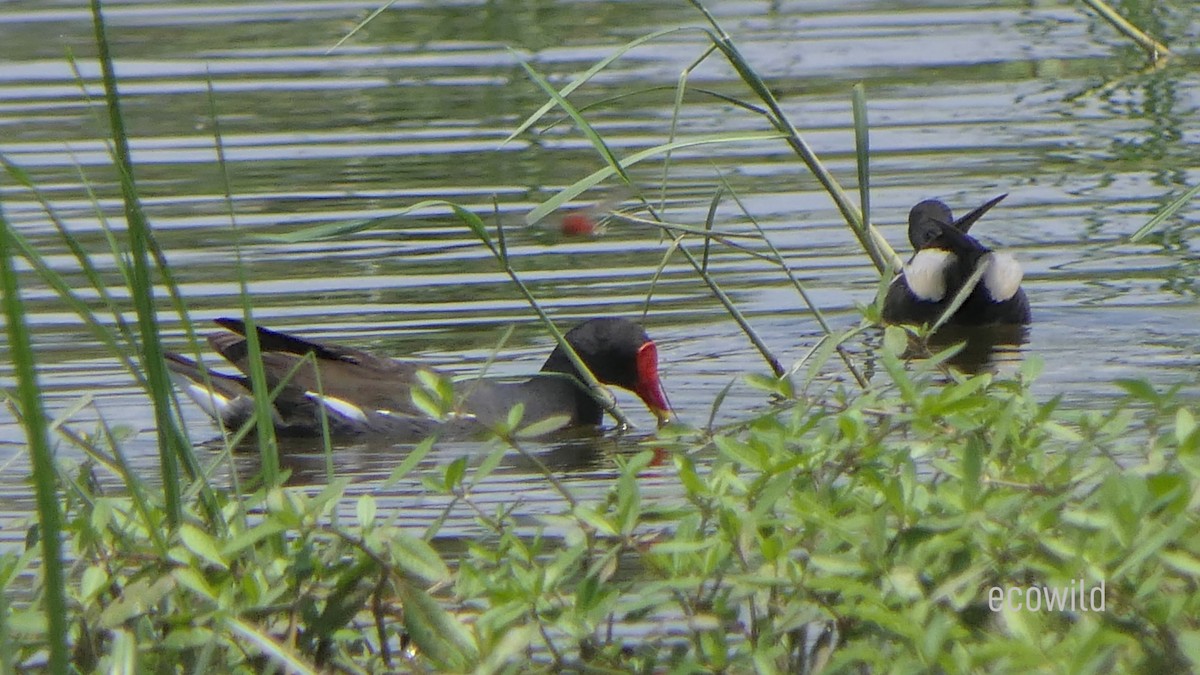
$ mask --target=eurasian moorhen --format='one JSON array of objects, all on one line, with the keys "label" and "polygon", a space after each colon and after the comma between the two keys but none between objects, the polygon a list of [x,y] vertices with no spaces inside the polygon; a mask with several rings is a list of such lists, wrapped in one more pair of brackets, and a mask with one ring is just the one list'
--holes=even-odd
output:
[{"label": "eurasian moorhen", "polygon": [[918,324],[933,324],[953,299],[985,256],[991,257],[990,265],[972,292],[947,323],[960,326],[1023,325],[1030,323],[1031,314],[1027,298],[1020,286],[1023,273],[1019,264],[1011,255],[992,251],[966,233],[979,218],[1007,195],[1000,195],[955,221],[951,211],[943,202],[934,199],[923,201],[912,208],[909,215],[908,235],[915,253],[889,287],[882,311],[883,319],[891,323]]},{"label": "eurasian moorhen", "polygon": [[[440,429],[458,435],[477,433],[502,420],[517,403],[524,403],[522,426],[555,416],[565,416],[564,426],[599,425],[605,412],[578,378],[578,373],[561,346],[554,349],[538,374],[521,382],[504,382],[482,379],[455,384],[455,410],[448,420],[431,419],[412,402],[412,388],[419,385],[418,371],[438,372],[421,364],[379,357],[349,347],[315,342],[259,327],[257,331],[268,386],[280,389],[271,411],[278,434],[292,436],[312,436],[320,433],[322,408],[333,432],[344,434],[388,434],[399,439],[416,439]],[[639,325],[621,318],[599,318],[578,325],[564,336],[599,381],[635,392],[662,424],[674,418],[658,377],[656,345]],[[206,386],[204,369],[191,359],[174,353],[166,353],[173,381],[202,409],[228,429],[236,429],[254,415],[244,321],[224,317],[215,322],[229,331],[209,335],[209,344],[242,372],[236,376],[207,371],[212,390]],[[319,368],[314,369],[306,356],[310,355]]]}]

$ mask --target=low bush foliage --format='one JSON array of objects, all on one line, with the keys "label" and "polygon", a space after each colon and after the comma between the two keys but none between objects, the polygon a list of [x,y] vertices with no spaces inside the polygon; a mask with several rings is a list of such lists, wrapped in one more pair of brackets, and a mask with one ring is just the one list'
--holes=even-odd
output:
[{"label": "low bush foliage", "polygon": [[[473,509],[484,536],[452,549],[438,535],[438,524],[405,522],[402,513],[379,513],[367,485],[358,485],[355,518],[336,517],[348,483],[338,480],[323,489],[277,488],[220,504],[225,525],[218,529],[195,499],[178,531],[164,534],[162,504],[97,493],[86,469],[69,485],[65,523],[71,559],[68,592],[73,660],[78,668],[155,670],[204,664],[222,671],[259,671],[269,662],[290,671],[370,672],[393,669],[490,672],[579,669],[645,672],[711,670],[797,672],[824,664],[826,672],[1037,670],[1050,663],[1075,672],[1180,672],[1200,665],[1200,523],[1197,516],[1200,436],[1193,413],[1173,397],[1139,383],[1124,383],[1128,396],[1104,413],[1062,411],[1030,394],[1031,365],[1014,379],[946,376],[934,368],[906,369],[895,350],[880,354],[887,374],[864,393],[829,392],[819,399],[794,398],[774,377],[757,380],[777,401],[743,426],[708,435],[652,439],[644,452],[618,458],[619,474],[604,501],[588,504],[565,493],[559,512],[544,517],[553,537],[517,525],[518,512],[488,512],[472,502],[472,490],[513,446],[505,443],[475,467],[458,460],[426,474],[426,489],[455,498],[456,508]],[[990,608],[989,588],[1070,587],[1103,588],[1104,611]],[[36,604],[10,609],[7,652],[17,664],[36,661],[43,648],[41,610]],[[644,500],[638,478],[648,472],[676,476],[683,499]],[[3,560],[10,587],[30,559],[9,553]]]}]

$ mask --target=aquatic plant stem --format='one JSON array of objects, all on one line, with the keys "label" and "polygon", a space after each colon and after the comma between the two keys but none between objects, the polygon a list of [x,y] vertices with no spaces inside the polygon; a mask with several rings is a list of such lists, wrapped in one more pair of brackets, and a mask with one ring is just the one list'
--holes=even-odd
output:
[{"label": "aquatic plant stem", "polygon": [[950,320],[971,294],[993,262],[992,255],[990,253],[980,258],[971,274],[929,330],[930,335],[935,332]]},{"label": "aquatic plant stem", "polygon": [[[260,460],[260,470],[265,487],[273,488],[281,485],[278,444],[273,423],[273,399],[268,394],[270,387],[267,381],[251,298],[246,270],[242,255],[227,163],[211,77],[207,81],[207,89],[210,117],[213,128],[214,140],[221,177],[224,200],[230,224],[239,292],[246,329],[245,334],[249,375],[255,410],[257,443]],[[323,438],[327,454],[329,450],[327,422],[323,406],[318,406]],[[275,542],[282,549],[282,538]],[[317,380],[319,389],[320,381],[318,373]],[[319,372],[314,366],[314,374]]]},{"label": "aquatic plant stem", "polygon": [[678,249],[687,261],[697,272],[713,294],[721,303],[767,362],[776,377],[783,377],[786,373],[780,362],[753,328],[745,317],[734,305],[731,299],[715,281],[707,271],[703,270],[701,264],[686,247],[679,245]]},{"label": "aquatic plant stem", "polygon": [[879,272],[884,273],[890,268],[899,268],[902,262],[876,228],[864,219],[863,215],[852,202],[844,190],[789,121],[771,90],[748,63],[715,18],[699,0],[688,1],[701,12],[716,32],[709,36],[746,84],[766,105],[768,110],[767,119],[784,137],[785,142],[789,144],[825,189]]},{"label": "aquatic plant stem", "polygon": [[1128,241],[1132,243],[1138,242],[1169,218],[1176,214],[1179,210],[1200,193],[1200,183],[1189,189],[1155,214],[1150,220],[1129,237]]},{"label": "aquatic plant stem", "polygon": [[1119,32],[1132,40],[1147,53],[1151,60],[1156,62],[1171,57],[1172,54],[1168,48],[1141,30],[1123,17],[1103,0],[1081,0],[1090,8]]},{"label": "aquatic plant stem", "polygon": [[[601,137],[574,106],[567,101],[563,94],[550,85],[544,78],[525,62],[521,61],[522,66],[530,78],[570,117],[611,169],[645,206],[653,219],[662,222],[658,212],[642,194],[633,180],[626,171],[622,161],[618,159]],[[681,245],[681,238],[664,226],[665,231],[675,240],[674,245],[701,277],[716,297],[762,355],[778,378],[786,372],[743,315],[694,255]]]},{"label": "aquatic plant stem", "polygon": [[[796,276],[793,270],[757,220],[750,213],[748,208],[724,175],[719,174],[724,188],[728,191],[735,202],[754,227],[764,244],[771,253],[765,258],[782,269],[789,281],[800,296],[827,337],[832,339],[833,331],[820,309]],[[842,347],[840,339],[835,349],[843,363],[859,385],[865,389],[867,381],[854,365],[849,356]]]},{"label": "aquatic plant stem", "polygon": [[565,338],[562,332],[558,329],[511,265],[507,252],[507,246],[503,228],[498,225],[498,245],[492,241],[482,220],[475,214],[456,204],[434,200],[416,205],[414,207],[438,204],[449,206],[460,219],[468,226],[490,251],[522,295],[530,305],[549,332],[553,335],[581,376],[584,384],[592,395],[616,421],[622,427],[630,426],[629,420],[620,408],[610,391],[600,383]]}]

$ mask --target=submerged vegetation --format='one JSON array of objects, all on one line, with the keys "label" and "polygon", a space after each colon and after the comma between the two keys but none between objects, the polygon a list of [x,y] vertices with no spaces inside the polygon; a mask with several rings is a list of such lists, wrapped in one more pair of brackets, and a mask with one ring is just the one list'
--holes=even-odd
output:
[{"label": "submerged vegetation", "polygon": [[[98,1],[92,1],[129,234],[111,238],[139,321],[129,326],[83,250],[42,201],[113,319],[102,319],[4,222],[0,254],[9,348],[20,378],[14,401],[29,434],[38,511],[24,551],[0,554],[0,666],[5,672],[46,667],[58,672],[378,672],[382,671],[801,672],[969,671],[1180,672],[1200,669],[1200,446],[1194,402],[1137,381],[1121,382],[1126,394],[1104,411],[1068,411],[1029,392],[1039,366],[1031,359],[1015,377],[964,376],[945,366],[954,348],[914,363],[903,359],[920,332],[889,327],[871,364],[855,363],[811,304],[827,335],[800,372],[786,373],[707,270],[707,248],[729,243],[711,221],[699,226],[662,222],[625,171],[631,164],[700,143],[739,142],[744,138],[675,139],[628,157],[617,157],[564,96],[644,38],[627,46],[560,91],[526,67],[552,101],[520,127],[526,130],[557,106],[589,137],[606,167],[555,195],[529,214],[531,224],[605,179],[623,181],[669,238],[669,252],[688,261],[759,349],[774,375],[750,377],[765,401],[757,414],[727,428],[667,428],[615,460],[620,473],[603,500],[585,502],[547,470],[562,505],[532,528],[514,508],[487,509],[473,497],[506,454],[524,453],[519,412],[497,428],[487,454],[421,469],[436,439],[414,446],[382,486],[352,484],[332,471],[324,487],[285,487],[269,422],[240,430],[218,461],[249,433],[262,470],[252,485],[216,485],[187,440],[165,372],[155,325],[154,283],[162,284],[191,334],[186,307],[140,208]],[[27,262],[144,387],[155,405],[161,455],[156,481],[134,475],[122,454],[120,434],[103,426],[90,436],[48,421],[42,409],[14,260]],[[895,266],[895,255],[868,222],[865,106],[857,93],[861,212],[820,162],[727,35],[709,15],[712,50],[736,69],[756,99],[734,103],[764,118],[770,129],[754,136],[785,142],[822,182],[880,272]],[[465,542],[442,532],[444,517],[418,523],[378,511],[371,490],[420,473],[430,493],[474,514],[481,537]],[[504,233],[460,206],[449,206],[488,248],[541,317],[550,320],[508,262]],[[779,267],[806,302],[808,295],[761,230],[755,255]],[[676,481],[684,499],[657,501],[642,488],[648,476]],[[73,465],[51,453],[48,425],[88,459]],[[813,376],[837,358],[845,365],[844,385]],[[260,367],[251,378],[262,402],[270,395]],[[41,195],[19,168],[4,162],[12,178]],[[1071,607],[1049,608],[1048,596],[1073,594]],[[116,477],[125,489],[106,492],[99,471]],[[867,307],[859,332],[874,324],[880,308]]]}]

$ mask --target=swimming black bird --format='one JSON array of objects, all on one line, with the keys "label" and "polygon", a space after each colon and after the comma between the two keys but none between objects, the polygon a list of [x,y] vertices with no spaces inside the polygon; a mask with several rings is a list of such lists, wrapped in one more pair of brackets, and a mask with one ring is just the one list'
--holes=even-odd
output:
[{"label": "swimming black bird", "polygon": [[[544,364],[541,373],[521,382],[504,382],[481,379],[453,386],[459,409],[448,421],[429,419],[413,401],[413,388],[421,385],[421,371],[438,372],[427,365],[376,356],[354,348],[319,342],[260,327],[256,329],[268,386],[279,391],[270,407],[277,433],[289,436],[320,436],[323,416],[335,434],[383,434],[397,441],[418,440],[440,429],[457,436],[483,430],[505,419],[513,405],[524,404],[524,424],[560,417],[564,426],[595,426],[601,423],[604,410],[581,383],[579,372],[561,347],[556,347]],[[639,396],[662,425],[674,417],[658,376],[657,346],[639,325],[621,318],[603,318],[586,321],[565,334],[565,339],[600,382],[626,388]],[[242,373],[224,374],[208,370],[188,357],[168,352],[166,358],[172,380],[207,413],[228,429],[236,429],[256,414],[250,383],[246,326],[240,319],[224,318],[215,321],[226,330],[207,337],[211,346]]]},{"label": "swimming black bird", "polygon": [[908,232],[915,253],[890,286],[884,302],[882,317],[888,323],[931,324],[937,320],[981,262],[987,261],[989,266],[967,299],[948,321],[949,326],[1024,325],[1031,322],[1031,314],[1027,298],[1020,286],[1023,273],[1017,261],[1009,254],[993,252],[968,234],[970,227],[986,212],[1008,195],[1004,194],[991,200],[955,221],[949,207],[935,199],[920,202],[910,210]]}]

